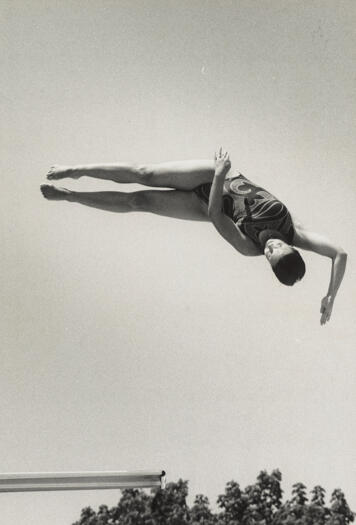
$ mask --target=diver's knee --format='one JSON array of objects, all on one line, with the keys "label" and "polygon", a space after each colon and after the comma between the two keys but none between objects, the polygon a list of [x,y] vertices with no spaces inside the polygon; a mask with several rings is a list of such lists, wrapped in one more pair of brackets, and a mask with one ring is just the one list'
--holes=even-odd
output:
[{"label": "diver's knee", "polygon": [[144,191],[139,191],[135,192],[130,193],[130,207],[131,207],[133,211],[146,211],[148,208],[148,199],[146,193],[148,192]]},{"label": "diver's knee", "polygon": [[140,183],[148,186],[153,182],[154,176],[154,168],[146,164],[144,165],[139,165],[135,167],[136,175],[139,182]]}]

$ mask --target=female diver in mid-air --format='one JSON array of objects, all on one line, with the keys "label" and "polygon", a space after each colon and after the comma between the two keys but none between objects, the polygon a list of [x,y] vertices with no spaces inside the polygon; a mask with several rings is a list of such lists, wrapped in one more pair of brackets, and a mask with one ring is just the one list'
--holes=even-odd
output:
[{"label": "female diver in mid-air", "polygon": [[219,233],[240,253],[247,256],[265,255],[279,281],[287,285],[292,285],[303,277],[305,270],[304,261],[295,247],[311,251],[330,258],[332,263],[329,287],[326,295],[321,302],[321,324],[325,324],[330,319],[335,297],[344,275],[347,256],[345,251],[321,235],[310,232],[293,219],[285,205],[264,189],[247,179],[242,175],[226,177],[232,166],[228,154],[220,149],[213,160],[186,161],[147,165],[133,165],[123,164],[78,166],[74,167],[60,166],[53,166],[46,177],[50,180],[59,180],[67,177],[75,179],[86,176],[122,183],[133,183],[156,188],[167,188],[167,190],[147,190],[128,193],[107,191],[99,192],[78,192],[47,185],[40,186],[44,197],[51,200],[63,200],[113,212],[123,212],[140,211],[186,220],[211,221]]}]

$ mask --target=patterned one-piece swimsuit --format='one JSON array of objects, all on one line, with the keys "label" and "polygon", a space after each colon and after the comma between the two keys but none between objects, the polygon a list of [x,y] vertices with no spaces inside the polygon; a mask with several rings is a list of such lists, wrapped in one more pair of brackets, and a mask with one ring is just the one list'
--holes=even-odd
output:
[{"label": "patterned one-piece swimsuit", "polygon": [[[282,234],[288,243],[292,244],[294,233],[294,229],[291,216],[286,206],[269,192],[249,180],[241,174],[232,178],[226,179],[224,185],[223,206],[223,210],[226,215],[230,217],[244,234],[259,245],[259,233],[267,229],[275,230]],[[212,183],[204,183],[193,190],[201,200],[208,204],[211,187]]]}]

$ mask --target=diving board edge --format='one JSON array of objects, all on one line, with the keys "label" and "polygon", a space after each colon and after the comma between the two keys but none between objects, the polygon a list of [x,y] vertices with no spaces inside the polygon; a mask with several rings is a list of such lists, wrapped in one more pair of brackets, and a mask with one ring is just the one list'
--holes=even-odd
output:
[{"label": "diving board edge", "polygon": [[23,492],[46,491],[75,490],[110,490],[136,488],[152,488],[156,487],[164,489],[166,484],[166,475],[164,470],[151,472],[145,471],[128,472],[124,471],[92,472],[32,473],[10,473],[0,474],[0,492]]}]

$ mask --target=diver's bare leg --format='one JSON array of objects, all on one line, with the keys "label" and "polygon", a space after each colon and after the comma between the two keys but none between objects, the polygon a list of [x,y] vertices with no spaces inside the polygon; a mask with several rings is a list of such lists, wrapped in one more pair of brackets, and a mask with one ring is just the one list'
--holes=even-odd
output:
[{"label": "diver's bare leg", "polygon": [[203,183],[212,182],[214,174],[214,160],[194,160],[192,161],[183,161],[141,165],[125,164],[117,164],[78,166],[71,167],[67,166],[53,166],[46,177],[50,180],[58,180],[67,177],[78,179],[83,176],[85,176],[122,183],[132,183],[141,184],[146,186],[171,188],[183,190],[191,190]]},{"label": "diver's bare leg", "polygon": [[148,212],[164,216],[180,219],[200,221],[209,221],[206,204],[202,203],[195,193],[191,191],[167,190],[146,190],[134,192],[114,192],[110,191],[98,192],[81,192],[71,191],[64,188],[58,188],[48,185],[44,185],[40,187],[44,197],[50,200],[62,200],[79,203],[83,205],[103,210],[120,213],[135,212]]}]

